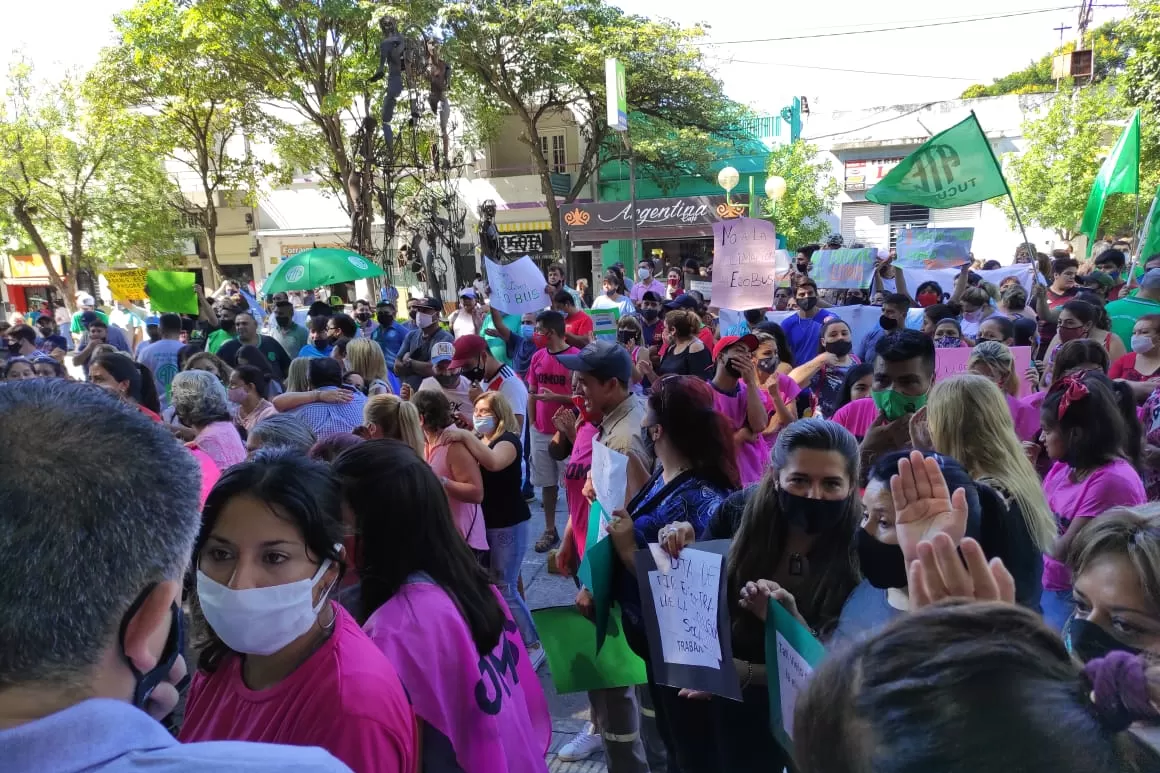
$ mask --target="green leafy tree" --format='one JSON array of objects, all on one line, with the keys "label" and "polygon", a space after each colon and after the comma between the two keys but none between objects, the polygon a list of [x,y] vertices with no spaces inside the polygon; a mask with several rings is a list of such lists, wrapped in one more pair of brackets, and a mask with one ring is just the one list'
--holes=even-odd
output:
[{"label": "green leafy tree", "polygon": [[1132,28],[1134,37],[1130,55],[1127,61],[1125,82],[1128,98],[1132,103],[1146,105],[1153,116],[1160,115],[1160,0],[1134,0],[1130,3],[1131,13],[1126,22]]},{"label": "green leafy tree", "polygon": [[456,72],[480,93],[475,114],[483,121],[499,112],[517,117],[521,127],[520,139],[529,149],[553,227],[556,243],[560,243],[559,205],[552,187],[552,170],[541,143],[540,121],[559,111],[575,116],[584,144],[581,158],[568,168],[572,183],[563,201],[572,202],[585,188],[602,160],[618,153],[619,136],[606,125],[605,57],[616,57],[624,63],[633,152],[645,173],[661,178],[695,170],[707,171],[723,143],[743,138],[738,122],[743,112],[724,96],[721,85],[709,72],[697,43],[704,35],[702,28],[683,28],[671,22],[630,15],[601,0],[521,0],[499,3],[487,0],[448,3],[442,12],[449,35],[449,57]]},{"label": "green leafy tree", "polygon": [[786,182],[786,193],[779,202],[764,201],[765,215],[774,219],[777,233],[785,236],[788,245],[793,248],[821,241],[832,230],[824,217],[832,211],[840,188],[838,181],[833,177],[829,163],[816,160],[817,147],[801,141],[776,147],[770,154],[767,164],[767,176],[781,176]]}]

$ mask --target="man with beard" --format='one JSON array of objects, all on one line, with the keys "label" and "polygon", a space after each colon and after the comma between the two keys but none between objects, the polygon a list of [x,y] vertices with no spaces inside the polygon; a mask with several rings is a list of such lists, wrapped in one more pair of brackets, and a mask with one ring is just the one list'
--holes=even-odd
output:
[{"label": "man with beard", "polygon": [[574,303],[577,308],[584,308],[583,301],[578,292],[565,284],[564,280],[566,273],[566,269],[562,263],[557,262],[551,264],[548,268],[546,277],[547,281],[546,294],[548,298],[554,299],[556,294],[562,290],[567,292],[573,296]]},{"label": "man with beard", "polygon": [[275,380],[282,382],[289,369],[291,360],[284,348],[273,337],[260,335],[256,318],[250,312],[242,312],[235,317],[235,331],[237,338],[227,342],[219,349],[218,356],[232,367],[237,367],[237,355],[242,346],[249,345],[257,347],[268,361]]}]

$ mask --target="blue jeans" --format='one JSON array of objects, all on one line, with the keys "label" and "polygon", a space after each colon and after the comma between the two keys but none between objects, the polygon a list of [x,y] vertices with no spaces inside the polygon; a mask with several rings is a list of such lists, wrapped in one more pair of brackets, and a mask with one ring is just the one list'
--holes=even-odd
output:
[{"label": "blue jeans", "polygon": [[518,581],[523,559],[529,544],[529,520],[513,526],[499,529],[486,529],[486,535],[490,553],[489,557],[491,572],[496,584],[509,608],[526,647],[540,641],[528,607],[523,597],[518,592]]},{"label": "blue jeans", "polygon": [[1061,591],[1044,589],[1040,599],[1045,622],[1055,631],[1061,631],[1064,625],[1074,610],[1074,603],[1072,591],[1068,590]]}]

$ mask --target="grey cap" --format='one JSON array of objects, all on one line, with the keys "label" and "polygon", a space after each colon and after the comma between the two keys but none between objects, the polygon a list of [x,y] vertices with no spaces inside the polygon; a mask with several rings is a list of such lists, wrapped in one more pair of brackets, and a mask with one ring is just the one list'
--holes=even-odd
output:
[{"label": "grey cap", "polygon": [[1153,268],[1146,272],[1140,283],[1141,289],[1152,290],[1160,289],[1160,268]]},{"label": "grey cap", "polygon": [[603,340],[596,340],[586,345],[579,353],[556,356],[559,363],[568,369],[584,373],[590,373],[602,380],[615,378],[627,384],[631,382],[632,374],[632,361],[628,351],[617,343]]}]

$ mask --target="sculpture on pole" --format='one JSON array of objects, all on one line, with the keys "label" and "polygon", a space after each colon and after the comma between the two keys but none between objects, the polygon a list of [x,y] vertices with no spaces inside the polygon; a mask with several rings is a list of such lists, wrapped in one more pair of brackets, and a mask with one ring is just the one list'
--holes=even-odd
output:
[{"label": "sculpture on pole", "polygon": [[[447,93],[450,84],[451,66],[441,58],[441,46],[436,40],[426,40],[427,74],[430,85],[428,102],[433,114],[438,115],[442,145],[442,164],[444,169],[450,168],[448,124],[450,111]],[[438,146],[433,143],[432,148],[433,165],[436,169],[440,166]]]},{"label": "sculpture on pole", "polygon": [[373,83],[387,77],[387,90],[382,102],[380,114],[388,161],[393,158],[393,136],[391,124],[397,100],[403,90],[403,70],[405,43],[395,19],[390,17],[384,17],[379,21],[382,38],[379,44],[379,66],[368,82]]}]

